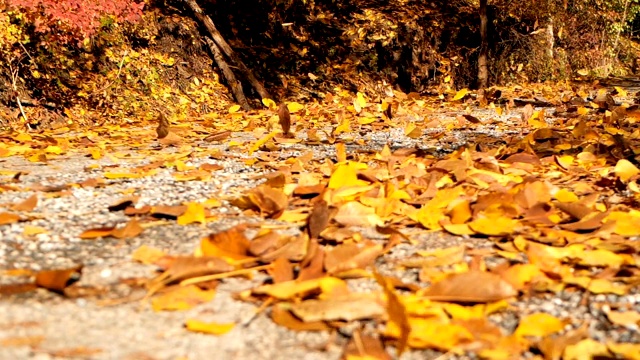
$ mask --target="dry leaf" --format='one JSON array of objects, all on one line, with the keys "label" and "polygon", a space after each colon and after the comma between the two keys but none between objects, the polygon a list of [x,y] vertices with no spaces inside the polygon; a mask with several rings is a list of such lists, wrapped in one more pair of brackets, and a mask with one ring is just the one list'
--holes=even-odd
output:
[{"label": "dry leaf", "polygon": [[289,305],[292,313],[305,322],[330,321],[341,320],[352,321],[362,319],[374,319],[380,317],[385,314],[384,306],[376,299],[372,297],[368,297],[364,294],[360,293],[356,293],[340,297],[335,297],[325,300],[308,300]]},{"label": "dry leaf", "polygon": [[468,303],[487,303],[509,298],[517,295],[517,291],[507,282],[498,275],[491,273],[480,271],[471,271],[452,275],[433,285],[422,292],[423,295],[433,300]]},{"label": "dry leaf", "polygon": [[160,112],[158,116],[158,125],[156,129],[157,137],[158,139],[162,139],[167,137],[170,131],[170,124],[163,112]]},{"label": "dry leaf", "polygon": [[34,210],[37,205],[38,201],[38,197],[37,194],[33,194],[33,195],[21,202],[13,205],[10,210],[16,211],[20,211],[29,212]]},{"label": "dry leaf", "polygon": [[284,102],[280,104],[280,106],[278,112],[279,123],[281,126],[284,134],[287,135],[290,133],[291,121],[291,116],[288,108],[286,104]]},{"label": "dry leaf", "polygon": [[408,318],[406,309],[396,293],[392,281],[375,272],[374,275],[378,283],[382,286],[387,298],[387,311],[389,318],[387,326],[396,329],[399,344],[398,345],[398,353],[401,354],[406,349],[411,331],[411,326]]},{"label": "dry leaf", "polygon": [[271,313],[271,317],[274,322],[279,325],[295,331],[322,331],[332,329],[325,321],[307,322],[303,321],[294,316],[287,308],[289,304],[283,304],[281,303],[274,306]]},{"label": "dry leaf", "polygon": [[0,213],[0,225],[5,225],[17,222],[20,220],[20,216],[15,214],[4,212],[5,213]]},{"label": "dry leaf", "polygon": [[327,202],[323,200],[320,200],[315,202],[311,212],[307,219],[307,226],[306,228],[310,239],[317,239],[321,232],[326,228],[329,223],[330,219],[330,215],[329,208]]},{"label": "dry leaf", "polygon": [[361,334],[361,331],[355,331],[349,342],[345,347],[342,356],[342,360],[392,360],[392,357],[388,354],[379,338]]},{"label": "dry leaf", "polygon": [[39,287],[56,292],[61,293],[69,286],[73,283],[79,280],[83,265],[79,265],[73,268],[57,270],[47,270],[38,272],[35,277],[35,284]]},{"label": "dry leaf", "polygon": [[151,301],[152,309],[157,312],[160,311],[176,311],[187,310],[199,304],[211,301],[215,295],[215,290],[203,290],[193,284],[188,286],[179,286],[169,290],[155,297]]},{"label": "dry leaf", "polygon": [[235,323],[224,323],[206,322],[195,319],[187,319],[185,323],[185,327],[190,331],[203,333],[215,335],[222,335],[227,333],[235,327]]},{"label": "dry leaf", "polygon": [[382,254],[382,245],[370,243],[368,244],[358,244],[350,243],[348,244],[341,244],[326,251],[324,262],[324,267],[329,274],[336,274],[355,269],[364,269],[369,266],[372,265],[376,258]]}]

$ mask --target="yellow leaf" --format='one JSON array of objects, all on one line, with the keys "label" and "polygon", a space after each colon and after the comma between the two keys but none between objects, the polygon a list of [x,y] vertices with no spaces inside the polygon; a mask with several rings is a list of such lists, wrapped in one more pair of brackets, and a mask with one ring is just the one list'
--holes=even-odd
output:
[{"label": "yellow leaf", "polygon": [[459,90],[452,99],[452,101],[457,101],[462,99],[467,95],[468,91],[468,89],[466,88]]},{"label": "yellow leaf", "polygon": [[633,210],[629,212],[616,211],[612,211],[604,220],[606,222],[615,221],[614,232],[619,235],[624,236],[640,236],[640,226],[637,225],[640,223],[640,212]]},{"label": "yellow leaf", "polygon": [[137,261],[143,264],[153,264],[157,261],[166,256],[165,252],[157,248],[151,247],[147,245],[142,245],[137,249],[133,252],[131,256],[133,260]]},{"label": "yellow leaf", "polygon": [[301,104],[296,102],[290,102],[292,103],[288,103],[287,106],[289,110],[290,113],[295,113],[303,109],[304,109],[304,105]]},{"label": "yellow leaf", "polygon": [[90,154],[92,158],[92,159],[97,160],[101,159],[103,155],[101,149],[97,148],[91,148],[90,150]]},{"label": "yellow leaf", "polygon": [[474,231],[478,233],[490,236],[501,236],[510,234],[514,232],[518,224],[516,220],[501,216],[497,216],[495,217],[480,218],[468,223],[469,227]]},{"label": "yellow leaf", "polygon": [[23,235],[27,236],[31,236],[45,233],[49,232],[44,228],[36,226],[26,225],[25,226],[23,231]]},{"label": "yellow leaf", "polygon": [[618,95],[619,96],[623,97],[627,97],[628,95],[627,91],[624,89],[618,86],[616,86],[613,88],[617,91]]},{"label": "yellow leaf", "polygon": [[518,337],[522,338],[527,336],[544,337],[563,330],[565,325],[563,321],[551,315],[544,313],[536,313],[529,315],[520,320],[520,323],[514,334]]},{"label": "yellow leaf", "polygon": [[194,332],[198,332],[215,335],[222,335],[227,333],[232,330],[235,325],[234,323],[225,323],[205,322],[195,319],[187,319],[185,325],[187,329]]},{"label": "yellow leaf", "polygon": [[564,360],[588,360],[600,358],[611,358],[611,355],[607,347],[607,346],[592,339],[585,339],[575,344],[567,346],[564,351],[562,358]]},{"label": "yellow leaf", "polygon": [[180,287],[162,294],[152,299],[151,303],[153,311],[177,311],[189,309],[199,304],[211,301],[215,295],[215,290],[203,290],[194,285],[189,285],[191,286]]},{"label": "yellow leaf", "polygon": [[144,176],[145,176],[145,174],[139,173],[124,173],[106,172],[108,173],[104,173],[104,177],[108,179],[113,179],[132,178],[140,178]]},{"label": "yellow leaf", "polygon": [[366,107],[367,105],[367,101],[364,94],[358,91],[356,101],[358,105],[362,108]]},{"label": "yellow leaf", "polygon": [[640,360],[640,344],[634,343],[618,343],[608,342],[607,345],[610,351],[618,355],[625,359],[632,360]]},{"label": "yellow leaf", "polygon": [[578,201],[579,199],[577,195],[569,190],[564,189],[560,189],[554,196],[558,201],[565,203],[569,203]]},{"label": "yellow leaf", "polygon": [[262,101],[263,105],[270,109],[276,109],[277,107],[277,106],[274,100],[267,98],[263,98]]},{"label": "yellow leaf", "polygon": [[240,105],[235,105],[231,106],[228,110],[228,111],[230,114],[237,113],[240,109],[241,108]]},{"label": "yellow leaf", "polygon": [[633,164],[629,161],[625,159],[622,159],[617,162],[614,171],[617,177],[619,177],[622,182],[626,183],[632,178],[640,173],[640,170]]},{"label": "yellow leaf", "polygon": [[206,219],[205,210],[203,204],[196,202],[191,202],[187,204],[187,208],[184,214],[178,216],[177,221],[178,225],[186,225],[197,222],[202,224],[206,223]]},{"label": "yellow leaf", "polygon": [[263,146],[270,140],[274,138],[279,132],[280,131],[273,131],[257,141],[253,144],[249,150],[249,155],[251,155],[256,151],[260,149]]},{"label": "yellow leaf", "polygon": [[342,133],[349,132],[351,129],[350,121],[348,118],[344,118],[340,124],[334,131],[334,135],[337,135]]},{"label": "yellow leaf", "polygon": [[64,151],[58,146],[49,145],[45,150],[48,154],[49,153],[58,155],[62,153]]},{"label": "yellow leaf", "polygon": [[370,184],[366,181],[358,179],[357,172],[359,169],[366,168],[366,165],[354,162],[349,162],[347,163],[338,165],[332,174],[329,181],[328,188],[333,189],[337,189],[342,187],[359,186],[365,186]]}]

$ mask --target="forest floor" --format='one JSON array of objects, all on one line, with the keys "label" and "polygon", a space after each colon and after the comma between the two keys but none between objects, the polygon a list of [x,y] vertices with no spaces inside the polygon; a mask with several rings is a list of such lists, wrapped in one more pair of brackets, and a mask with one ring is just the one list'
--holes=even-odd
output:
[{"label": "forest floor", "polygon": [[[202,123],[174,125],[169,140],[157,139],[153,126],[131,127],[105,126],[87,131],[61,129],[34,135],[0,134],[8,146],[0,148],[0,204],[7,209],[0,212],[0,359],[336,359],[347,353],[385,359],[384,353],[351,346],[361,337],[377,341],[381,332],[388,355],[395,358],[399,335],[384,329],[385,322],[400,322],[392,310],[359,316],[341,308],[336,319],[326,314],[331,308],[310,312],[319,320],[306,320],[304,313],[284,327],[275,323],[273,302],[304,303],[318,294],[300,290],[297,295],[249,293],[267,282],[280,282],[274,263],[262,259],[249,265],[270,264],[268,271],[254,270],[250,276],[227,276],[199,287],[200,293],[169,298],[175,287],[155,289],[160,293],[146,300],[146,281],[159,275],[158,268],[170,270],[176,255],[191,256],[197,248],[205,252],[204,239],[240,225],[249,239],[272,231],[283,237],[302,238],[313,204],[294,190],[313,177],[325,185],[330,176],[341,184],[326,191],[355,191],[342,196],[377,209],[374,214],[356,207],[343,215],[344,199],[329,204],[337,208],[331,234],[320,236],[326,259],[316,278],[343,278],[350,294],[378,294],[387,307],[393,290],[382,293],[379,282],[366,272],[374,267],[384,277],[400,279],[396,295],[405,300],[406,317],[416,316],[408,298],[413,294],[439,299],[423,291],[449,274],[491,271],[511,280],[512,292],[487,295],[489,284],[466,283],[471,293],[441,292],[442,305],[423,306],[447,326],[431,341],[411,332],[403,359],[486,358],[513,358],[557,354],[605,354],[638,359],[640,304],[637,236],[606,228],[606,220],[590,227],[564,228],[562,236],[554,234],[550,225],[531,226],[535,203],[509,208],[507,199],[496,207],[495,231],[480,227],[478,201],[483,195],[517,191],[518,181],[549,185],[555,191],[538,189],[543,215],[563,225],[582,221],[561,205],[556,186],[573,193],[580,205],[594,209],[632,213],[638,210],[633,187],[637,174],[626,177],[609,158],[593,168],[583,168],[578,153],[541,155],[542,161],[523,158],[513,170],[505,160],[521,140],[541,129],[553,129],[559,137],[567,122],[526,112],[536,109],[515,108],[502,112],[486,108],[440,107],[423,111],[419,100],[402,100],[418,106],[410,112],[394,114],[394,122],[402,126],[369,127],[371,116],[381,123],[378,115],[345,108],[349,116],[358,113],[342,133],[334,131],[346,121],[333,122],[332,110],[309,131],[321,112],[292,110],[294,121],[293,139],[268,135],[276,111],[262,118],[267,124],[247,125],[253,115],[228,114],[248,129],[218,133]],[[384,211],[372,199],[394,200],[380,195],[363,196],[381,184],[387,193],[403,189],[402,182],[392,182],[373,172],[377,161],[393,165],[408,178],[428,180],[414,184],[421,191],[405,190],[414,197],[435,190],[427,197],[402,200],[418,208],[464,182],[466,191],[445,202],[442,216],[432,220],[407,210]],[[341,273],[326,260],[332,250],[354,244],[377,255],[368,261],[341,255],[342,262],[354,264]],[[349,181],[335,177],[339,164],[367,164],[371,167]],[[448,207],[458,197],[466,199],[469,216],[455,224],[469,227],[448,227],[446,220],[461,216]],[[229,254],[232,245],[219,243],[218,257],[226,260],[253,259],[250,254]],[[265,182],[288,196],[289,207],[276,208],[280,198],[257,186]],[[184,326],[189,318],[220,325],[200,332]],[[236,201],[257,187],[263,191],[250,207]],[[581,246],[572,256],[555,257],[547,248],[566,249]],[[292,256],[287,263],[296,267],[295,275],[313,266]],[[537,275],[516,273],[515,266],[536,265]],[[624,186],[600,184],[613,176],[624,177]],[[577,278],[578,274],[604,283],[597,289]],[[469,168],[457,168],[437,161],[469,161]],[[234,324],[222,335],[207,334],[226,324]],[[291,330],[308,323],[321,327],[308,331]],[[595,192],[603,195],[590,202],[580,202]],[[519,224],[512,228],[501,223],[506,217]],[[540,287],[533,286],[535,276],[545,278]],[[533,150],[547,139],[536,138]],[[472,168],[486,173],[477,173],[460,174]],[[456,150],[467,146],[474,148],[465,153]],[[394,232],[402,233],[406,240],[398,240]],[[395,230],[376,231],[376,225]],[[537,263],[532,248],[540,250]],[[550,338],[557,346],[542,344]],[[554,263],[557,273],[542,258]],[[566,269],[577,275],[569,280]],[[433,171],[443,176],[428,178]],[[418,266],[409,263],[419,257]]]}]

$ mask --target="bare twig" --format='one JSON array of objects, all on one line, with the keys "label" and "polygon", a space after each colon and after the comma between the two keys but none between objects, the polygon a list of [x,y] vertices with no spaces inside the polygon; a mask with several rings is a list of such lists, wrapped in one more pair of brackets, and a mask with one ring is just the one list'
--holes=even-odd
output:
[{"label": "bare twig", "polygon": [[101,92],[105,90],[106,90],[114,84],[116,80],[118,80],[122,70],[125,58],[127,56],[128,52],[128,50],[125,50],[125,51],[120,62],[117,74],[115,78],[108,84],[103,88],[98,91]]},{"label": "bare twig", "polygon": [[11,72],[12,82],[12,87],[15,94],[15,98],[16,102],[25,121],[25,123],[28,123],[28,119],[24,111],[21,100],[20,99],[18,93],[17,83],[17,79],[18,69],[13,69],[13,67],[9,61],[9,67]]}]

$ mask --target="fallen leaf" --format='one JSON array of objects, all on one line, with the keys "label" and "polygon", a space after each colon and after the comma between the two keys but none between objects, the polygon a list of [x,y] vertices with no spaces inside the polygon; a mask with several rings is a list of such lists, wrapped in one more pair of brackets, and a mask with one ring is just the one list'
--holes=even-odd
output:
[{"label": "fallen leaf", "polygon": [[224,323],[206,322],[195,319],[187,319],[185,323],[185,327],[189,330],[193,332],[197,332],[215,335],[222,335],[227,333],[235,327],[235,323]]},{"label": "fallen leaf", "polygon": [[66,269],[50,270],[46,270],[38,272],[35,277],[35,284],[39,287],[55,292],[61,293],[69,286],[73,283],[79,280],[83,265],[79,265],[74,267]]},{"label": "fallen leaf", "polygon": [[156,129],[157,134],[157,138],[160,139],[166,138],[169,133],[170,129],[170,124],[163,112],[159,112],[158,119],[158,125]]},{"label": "fallen leaf", "polygon": [[37,205],[38,201],[38,197],[37,194],[33,194],[28,198],[21,202],[13,205],[12,207],[11,205],[11,210],[16,211],[29,212],[34,210]]},{"label": "fallen leaf", "polygon": [[142,233],[144,229],[139,223],[136,219],[132,219],[123,227],[114,229],[110,235],[116,238],[121,239],[126,239],[135,237]]},{"label": "fallen leaf", "polygon": [[436,301],[446,301],[468,303],[483,303],[492,302],[516,296],[518,292],[507,282],[498,275],[492,273],[480,271],[470,271],[451,275],[421,292],[421,295]]},{"label": "fallen leaf", "polygon": [[565,323],[561,320],[549,314],[543,313],[534,313],[521,319],[519,324],[514,333],[516,336],[521,338],[529,336],[538,337],[545,337],[558,332],[564,329]]},{"label": "fallen leaf", "polygon": [[399,355],[403,353],[408,343],[411,331],[411,327],[405,306],[400,300],[395,291],[392,281],[376,272],[374,272],[375,279],[382,287],[387,298],[387,302],[386,309],[389,319],[387,326],[394,329],[398,339],[399,343],[397,347]]},{"label": "fallen leaf", "polygon": [[215,290],[203,290],[193,284],[188,286],[179,286],[159,295],[155,297],[151,300],[152,309],[157,312],[162,311],[177,311],[186,310],[202,303],[211,301],[215,295]]},{"label": "fallen leaf", "polygon": [[325,321],[307,322],[303,321],[294,316],[287,308],[289,304],[281,303],[274,306],[271,313],[271,317],[274,322],[279,325],[295,331],[322,331],[332,329]]},{"label": "fallen leaf", "polygon": [[20,216],[15,214],[4,212],[5,213],[0,213],[0,225],[5,225],[17,222],[20,220]]},{"label": "fallen leaf", "polygon": [[392,357],[388,354],[379,338],[368,335],[364,335],[359,331],[355,331],[349,342],[345,347],[342,356],[342,360],[392,360]]},{"label": "fallen leaf", "polygon": [[328,321],[342,320],[351,321],[362,319],[375,319],[385,314],[384,306],[374,298],[368,297],[363,294],[354,293],[350,295],[340,297],[336,297],[325,300],[307,300],[290,305],[290,311],[299,318],[305,322]]},{"label": "fallen leaf", "polygon": [[287,103],[281,103],[278,112],[279,123],[282,128],[284,134],[287,135],[289,134],[291,125],[291,116],[288,108],[286,104]]}]

